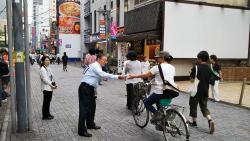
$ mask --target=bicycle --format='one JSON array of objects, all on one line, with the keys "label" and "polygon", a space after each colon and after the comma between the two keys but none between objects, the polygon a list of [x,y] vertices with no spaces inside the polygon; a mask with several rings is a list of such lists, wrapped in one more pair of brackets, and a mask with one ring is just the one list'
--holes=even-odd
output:
[{"label": "bicycle", "polygon": [[[185,108],[181,106],[170,104],[171,103],[171,99],[161,99],[160,102],[160,108],[159,110],[164,114],[163,118],[155,123],[156,129],[156,130],[163,131],[163,134],[166,141],[168,141],[178,139],[182,141],[188,141],[190,136],[189,131],[188,125],[186,121],[187,121],[183,114],[182,114]],[[152,83],[152,79],[149,83],[146,83],[140,82],[135,85],[135,89],[136,97],[134,98],[132,110],[133,116],[135,123],[138,127],[142,128],[146,127],[149,121],[150,113],[146,108],[144,104],[144,101],[148,96],[149,95]],[[151,115],[152,117],[152,112]]]}]

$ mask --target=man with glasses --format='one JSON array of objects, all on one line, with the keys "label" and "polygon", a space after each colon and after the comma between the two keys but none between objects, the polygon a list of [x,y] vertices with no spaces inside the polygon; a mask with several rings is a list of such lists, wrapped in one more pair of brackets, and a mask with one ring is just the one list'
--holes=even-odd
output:
[{"label": "man with glasses", "polygon": [[99,81],[103,79],[103,78],[118,79],[124,79],[125,77],[121,75],[115,75],[107,73],[102,70],[102,67],[106,65],[107,63],[107,57],[102,54],[98,54],[97,57],[97,61],[89,65],[83,69],[83,77],[81,81],[81,83],[78,90],[79,98],[79,115],[78,130],[78,134],[81,136],[90,137],[93,135],[89,133],[88,134],[87,129],[100,129],[101,127],[96,125],[94,121],[95,113],[96,109],[95,92],[97,88]]}]

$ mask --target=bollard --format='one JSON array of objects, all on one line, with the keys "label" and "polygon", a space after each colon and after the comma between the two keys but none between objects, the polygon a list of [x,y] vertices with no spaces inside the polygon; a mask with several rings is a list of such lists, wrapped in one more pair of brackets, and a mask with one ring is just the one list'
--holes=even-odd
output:
[{"label": "bollard", "polygon": [[247,78],[244,78],[243,81],[242,86],[241,93],[239,101],[239,105],[242,105],[242,102],[245,88]]}]

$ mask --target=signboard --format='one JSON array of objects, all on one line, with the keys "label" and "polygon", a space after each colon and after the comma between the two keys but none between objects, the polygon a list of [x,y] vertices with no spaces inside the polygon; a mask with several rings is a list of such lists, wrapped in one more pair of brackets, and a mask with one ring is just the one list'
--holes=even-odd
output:
[{"label": "signboard", "polygon": [[124,63],[127,59],[126,56],[128,52],[128,44],[124,42],[118,42],[117,47],[118,45],[118,73],[122,73],[123,67],[124,67]]},{"label": "signboard", "polygon": [[57,8],[59,23],[59,33],[68,34],[80,34],[80,1],[78,0],[59,0],[57,1],[58,5],[58,10]]},{"label": "signboard", "polygon": [[100,30],[100,36],[99,34],[100,39],[106,39],[106,29],[105,20],[100,20],[100,28],[99,32]]}]

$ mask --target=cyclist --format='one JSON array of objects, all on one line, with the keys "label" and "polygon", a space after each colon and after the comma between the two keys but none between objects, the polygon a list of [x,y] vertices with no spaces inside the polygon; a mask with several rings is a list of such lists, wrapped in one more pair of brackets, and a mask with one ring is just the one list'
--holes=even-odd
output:
[{"label": "cyclist", "polygon": [[[152,122],[154,122],[163,118],[163,113],[159,111],[156,110],[153,106],[153,104],[156,104],[158,109],[159,109],[159,100],[167,97],[167,94],[163,94],[163,90],[168,89],[172,89],[172,88],[168,86],[163,84],[162,78],[161,78],[159,70],[158,65],[156,65],[153,67],[147,72],[143,74],[135,75],[130,74],[128,75],[128,79],[137,78],[146,78],[150,77],[155,76],[155,81],[156,85],[151,89],[151,93],[149,97],[144,101],[145,106],[149,111],[153,113],[153,115],[151,121]],[[173,86],[177,88],[178,87],[176,83],[174,81],[175,72],[175,68],[174,66],[170,64],[173,58],[169,53],[165,51],[161,51],[158,56],[156,56],[154,57],[158,60],[157,61],[161,66],[165,80],[169,82]]]}]

